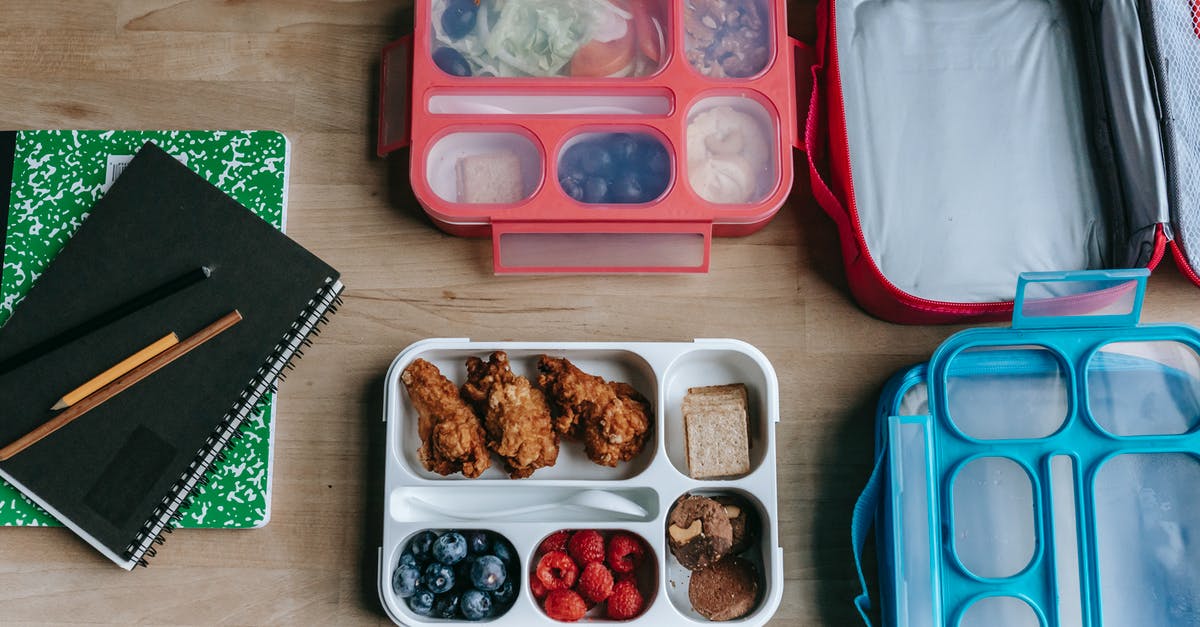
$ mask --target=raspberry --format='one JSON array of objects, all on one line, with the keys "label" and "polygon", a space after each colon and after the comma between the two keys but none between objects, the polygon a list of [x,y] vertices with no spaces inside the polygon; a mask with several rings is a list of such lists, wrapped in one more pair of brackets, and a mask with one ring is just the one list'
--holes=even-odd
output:
[{"label": "raspberry", "polygon": [[631,572],[641,563],[645,556],[645,551],[640,540],[634,536],[624,533],[617,533],[610,539],[607,551],[608,564],[613,571],[619,573],[626,573]]},{"label": "raspberry", "polygon": [[544,604],[544,611],[550,618],[560,621],[577,621],[585,616],[587,609],[583,599],[579,594],[571,590],[552,590],[546,598]]},{"label": "raspberry", "polygon": [[596,530],[583,530],[573,534],[567,544],[567,550],[570,556],[579,564],[587,564],[593,562],[603,563],[605,558],[605,547],[603,538]]},{"label": "raspberry", "polygon": [[550,591],[573,588],[578,575],[578,568],[566,553],[559,551],[552,551],[542,556],[536,568],[536,575],[546,589]]},{"label": "raspberry", "polygon": [[606,611],[608,617],[614,620],[627,620],[638,616],[643,608],[644,599],[634,582],[630,580],[625,580],[617,583],[607,601]]},{"label": "raspberry", "polygon": [[637,572],[630,572],[622,573],[618,573],[614,574],[614,582],[627,581],[633,581],[636,585],[637,579]]},{"label": "raspberry", "polygon": [[538,548],[536,553],[538,556],[543,555],[552,551],[566,551],[568,542],[570,535],[568,531],[562,530],[552,534],[542,541]]},{"label": "raspberry", "polygon": [[544,598],[549,592],[541,582],[537,576],[530,579],[530,588],[534,598],[540,600]]},{"label": "raspberry", "polygon": [[613,577],[609,569],[599,562],[590,562],[585,567],[579,579],[576,589],[586,600],[596,603],[605,601],[613,591]]}]

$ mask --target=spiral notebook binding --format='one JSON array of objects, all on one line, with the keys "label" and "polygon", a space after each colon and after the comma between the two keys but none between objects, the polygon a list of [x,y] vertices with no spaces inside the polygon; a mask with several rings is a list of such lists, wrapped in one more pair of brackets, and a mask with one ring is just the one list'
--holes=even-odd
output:
[{"label": "spiral notebook binding", "polygon": [[224,459],[224,450],[230,442],[241,437],[240,428],[265,394],[275,392],[280,374],[298,356],[299,348],[310,336],[319,334],[319,329],[342,302],[340,295],[344,287],[340,280],[330,279],[313,297],[274,348],[271,356],[257,371],[255,376],[242,391],[234,405],[209,437],[195,458],[177,481],[125,551],[127,559],[141,566],[148,566],[147,558],[154,556],[156,552],[152,545],[164,543],[163,533],[173,533],[173,522],[180,520],[191,503],[191,495],[199,486],[208,483],[207,473],[215,462]]}]

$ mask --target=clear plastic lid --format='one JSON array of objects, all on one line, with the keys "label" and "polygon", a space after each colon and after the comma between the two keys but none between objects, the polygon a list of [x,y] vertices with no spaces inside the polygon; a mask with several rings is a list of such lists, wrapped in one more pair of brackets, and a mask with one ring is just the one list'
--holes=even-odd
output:
[{"label": "clear plastic lid", "polygon": [[720,79],[744,79],[754,77],[766,69],[773,55],[772,14],[768,3],[764,0],[688,0],[684,12],[686,58],[692,67],[703,76]]},{"label": "clear plastic lid", "polygon": [[1200,531],[1200,510],[1193,497],[1200,474],[1200,330],[1180,325],[1138,325],[1147,270],[1024,274],[1018,287],[1013,329],[973,329],[957,334],[939,348],[918,384],[903,391],[889,418],[890,544],[894,606],[889,609],[901,624],[998,625],[1200,625],[1200,554],[1192,540]]},{"label": "clear plastic lid", "polygon": [[670,50],[665,3],[652,0],[432,0],[430,18],[432,22],[431,54],[436,65],[449,75],[463,77],[520,77],[629,78],[655,75],[663,66]]},{"label": "clear plastic lid", "polygon": [[566,195],[579,202],[591,204],[645,204],[660,198],[668,190],[672,173],[672,161],[669,150],[658,137],[645,132],[626,133],[581,133],[567,141],[560,155],[557,168],[559,183]]},{"label": "clear plastic lid", "polygon": [[435,143],[428,152],[426,172],[429,186],[442,200],[453,203],[511,205],[529,198],[537,190],[542,178],[542,158],[540,150],[527,135],[516,132],[457,132],[446,135]]},{"label": "clear plastic lid", "polygon": [[1132,625],[1155,627],[1199,624],[1200,620],[1200,547],[1193,539],[1200,533],[1200,506],[1195,497],[1195,487],[1200,480],[1200,465],[1195,456],[1181,453],[1130,453],[1114,457],[1101,466],[1095,477],[1095,508],[1102,617],[1105,625]]},{"label": "clear plastic lid", "polygon": [[777,183],[779,170],[773,118],[755,98],[740,96],[712,96],[698,101],[689,112],[686,129],[687,180],[694,192],[706,201],[716,204],[747,204],[759,202],[771,194]]}]

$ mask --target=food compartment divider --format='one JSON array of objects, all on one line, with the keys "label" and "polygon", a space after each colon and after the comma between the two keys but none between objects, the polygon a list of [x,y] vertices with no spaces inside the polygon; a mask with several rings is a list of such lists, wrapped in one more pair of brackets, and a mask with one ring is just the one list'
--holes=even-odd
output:
[{"label": "food compartment divider", "polygon": [[449,93],[429,92],[426,99],[426,109],[430,115],[516,115],[520,116],[541,115],[551,116],[570,115],[602,115],[615,117],[628,115],[663,116],[670,114],[674,107],[672,92],[657,87],[628,87],[616,94],[612,89],[602,93],[576,93],[545,90],[535,100],[520,92],[506,93],[493,91],[460,89]]},{"label": "food compartment divider", "polygon": [[[527,129],[518,125],[505,125],[497,122],[451,127],[428,146],[423,164],[427,173],[424,180],[434,195],[450,207],[463,207],[475,212],[484,211],[480,207],[496,206],[495,200],[486,198],[459,198],[459,176],[463,158],[486,159],[488,154],[500,150],[507,151],[518,165],[522,175],[519,181],[519,200],[514,204],[521,204],[532,198],[543,185],[545,174],[543,167],[545,159],[537,137]],[[512,182],[489,180],[488,190],[479,190],[484,193],[495,193],[494,187],[510,187]]]},{"label": "food compartment divider", "polygon": [[[689,609],[686,573],[674,560],[666,543],[667,517],[675,500],[686,492],[739,494],[757,507],[761,518],[756,564],[760,570],[760,599],[753,613],[733,624],[761,625],[771,618],[781,602],[783,584],[782,551],[779,541],[774,429],[778,418],[778,385],[772,366],[757,349],[736,340],[697,340],[691,343],[569,343],[472,342],[464,339],[433,339],[418,342],[403,350],[390,367],[385,384],[384,419],[387,423],[384,529],[379,568],[379,596],[390,617],[401,625],[446,625],[454,622],[423,618],[411,613],[391,589],[391,578],[406,538],[423,529],[488,529],[508,538],[518,554],[521,585],[516,602],[504,616],[490,620],[489,625],[559,624],[544,615],[531,596],[528,581],[533,553],[547,535],[561,529],[628,530],[641,536],[657,560],[655,593],[647,598],[646,611],[631,623],[650,625],[676,624],[688,619],[701,623],[709,622]],[[571,359],[584,356],[577,365],[583,371],[609,378],[604,372],[590,372],[588,363],[600,355],[625,355],[644,361],[652,372],[656,388],[652,399],[643,384],[633,383],[651,402],[655,416],[654,437],[646,443],[651,460],[646,467],[624,478],[538,478],[556,468],[542,468],[526,479],[467,479],[459,476],[428,478],[422,469],[408,468],[406,449],[419,447],[419,442],[401,441],[401,433],[415,416],[402,415],[401,397],[407,394],[398,378],[405,367],[419,356],[431,361],[462,360],[467,354],[485,358],[496,349],[508,352],[514,373],[531,376],[524,366],[530,355],[543,354]],[[680,414],[663,410],[668,384],[690,386],[743,382],[728,380],[666,380],[669,373],[685,368],[690,353],[718,365],[723,352],[728,355],[730,366],[716,369],[714,377],[742,373],[755,376],[744,382],[751,390],[752,467],[747,475],[726,480],[694,480],[668,457],[667,420]],[[461,520],[431,512],[427,516],[409,510],[404,516],[395,516],[396,493],[417,488],[444,490],[481,489],[521,496],[522,503],[530,492],[596,489],[651,494],[657,500],[650,519],[642,522],[604,514],[547,516],[545,520]],[[580,442],[562,442],[558,464],[568,455],[585,460]],[[464,377],[443,367],[443,373],[458,387]],[[621,475],[621,467],[610,471],[598,466],[604,474]],[[501,462],[493,455],[493,467]]]}]

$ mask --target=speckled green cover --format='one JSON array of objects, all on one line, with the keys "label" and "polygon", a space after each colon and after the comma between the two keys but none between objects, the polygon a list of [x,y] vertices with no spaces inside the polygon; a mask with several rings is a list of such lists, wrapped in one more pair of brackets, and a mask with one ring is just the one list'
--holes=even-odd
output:
[{"label": "speckled green cover", "polygon": [[[111,179],[109,156],[132,156],[147,140],[155,143],[275,227],[283,229],[286,198],[288,143],[281,133],[270,131],[28,131],[18,132],[0,294],[0,325],[6,322],[15,307],[84,219]],[[176,526],[202,528],[245,528],[262,526],[269,520],[273,396],[267,395],[242,428],[245,437],[229,446],[225,461],[213,466],[209,484],[195,491],[193,503]],[[0,526],[59,526],[58,522],[0,479]]]}]

